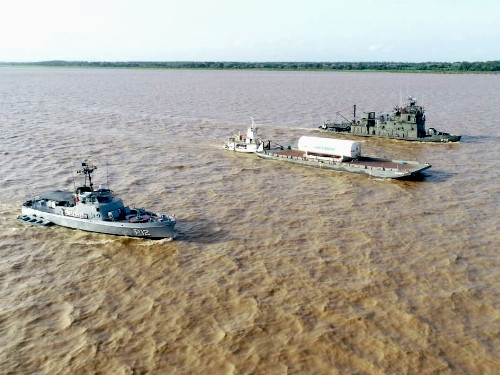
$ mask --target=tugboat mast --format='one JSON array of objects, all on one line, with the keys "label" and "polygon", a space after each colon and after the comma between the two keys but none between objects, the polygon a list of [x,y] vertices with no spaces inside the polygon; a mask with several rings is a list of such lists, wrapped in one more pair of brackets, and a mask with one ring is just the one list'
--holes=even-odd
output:
[{"label": "tugboat mast", "polygon": [[82,170],[78,170],[77,173],[84,173],[85,177],[84,186],[86,186],[87,181],[87,177],[88,177],[90,189],[93,191],[92,174],[97,167],[88,163],[86,162],[88,161],[85,161],[81,163],[83,168]]}]

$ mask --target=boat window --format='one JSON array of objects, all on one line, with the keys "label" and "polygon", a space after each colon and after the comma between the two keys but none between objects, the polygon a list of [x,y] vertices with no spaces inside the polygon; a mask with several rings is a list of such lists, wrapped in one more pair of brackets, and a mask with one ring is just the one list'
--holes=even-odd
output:
[{"label": "boat window", "polygon": [[82,186],[77,189],[77,194],[80,194],[84,192],[90,192],[93,191],[89,188],[91,187],[86,186]]}]

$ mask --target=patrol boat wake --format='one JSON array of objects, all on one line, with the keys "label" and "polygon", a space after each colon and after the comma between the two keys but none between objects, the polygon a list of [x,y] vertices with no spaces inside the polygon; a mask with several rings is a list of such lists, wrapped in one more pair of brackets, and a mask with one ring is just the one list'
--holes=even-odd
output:
[{"label": "patrol boat wake", "polygon": [[[36,197],[23,203],[22,208],[22,214],[18,219],[31,224],[46,225],[54,224],[75,229],[117,235],[155,239],[170,238],[175,238],[174,227],[176,223],[174,217],[163,214],[158,214],[139,208],[130,208],[124,205],[121,199],[114,196],[113,191],[100,184],[98,190],[93,190],[92,175],[97,166],[82,162],[82,169],[77,173],[83,173],[85,177],[84,185],[77,188],[75,192],[58,190],[40,194]],[[87,187],[87,178],[89,183]]]},{"label": "patrol boat wake", "polygon": [[410,178],[431,167],[429,163],[421,164],[415,161],[391,160],[366,156],[361,156],[361,148],[358,142],[328,138],[312,137],[302,136],[298,142],[298,150],[289,149],[281,150],[267,150],[262,147],[256,152],[258,156],[265,159],[283,161],[289,162],[301,165],[319,168],[353,173],[364,174],[372,177],[388,179],[399,179]]},{"label": "patrol boat wake", "polygon": [[354,104],[353,116],[354,120],[350,121],[338,113],[336,113],[344,119],[342,121],[334,122],[325,121],[319,128],[321,131],[325,131],[369,137],[374,137],[395,139],[411,141],[432,142],[457,142],[461,140],[461,135],[451,134],[439,131],[433,128],[426,130],[424,108],[416,104],[416,99],[409,95],[404,106],[397,106],[389,113],[363,112],[360,121],[356,121],[356,107]]}]

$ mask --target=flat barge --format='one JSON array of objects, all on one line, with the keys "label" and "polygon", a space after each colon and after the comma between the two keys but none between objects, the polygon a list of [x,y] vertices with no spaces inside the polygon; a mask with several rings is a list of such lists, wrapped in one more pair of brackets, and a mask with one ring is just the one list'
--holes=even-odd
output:
[{"label": "flat barge", "polygon": [[[315,137],[302,137],[299,141],[299,149],[272,150],[260,149],[256,152],[258,156],[264,159],[288,162],[305,166],[338,171],[361,174],[376,178],[389,179],[405,179],[413,177],[432,166],[428,163],[422,164],[416,161],[392,160],[360,155],[360,145],[356,142]],[[338,145],[345,146],[347,143],[351,143],[353,152],[340,152],[334,153],[342,147],[334,147],[330,145]],[[300,141],[306,138],[309,144],[304,146],[304,142]]]}]

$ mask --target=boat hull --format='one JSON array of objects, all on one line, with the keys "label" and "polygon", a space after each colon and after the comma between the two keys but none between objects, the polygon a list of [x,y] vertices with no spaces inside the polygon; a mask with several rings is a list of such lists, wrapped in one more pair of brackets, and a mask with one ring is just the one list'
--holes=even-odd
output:
[{"label": "boat hull", "polygon": [[237,152],[244,153],[252,153],[256,152],[258,148],[258,144],[254,143],[234,143],[230,142],[225,145],[226,149]]},{"label": "boat hull", "polygon": [[335,128],[324,128],[320,125],[319,129],[321,132],[330,133],[335,133],[344,134],[352,136],[363,137],[368,137],[399,140],[418,142],[444,143],[453,142],[459,142],[461,139],[461,135],[449,134],[431,135],[424,137],[405,137],[387,136],[367,134],[361,134],[355,133],[348,131],[342,130],[338,130]]},{"label": "boat hull", "polygon": [[361,157],[356,160],[348,161],[338,161],[333,158],[321,157],[306,157],[302,151],[294,150],[274,151],[258,151],[257,155],[264,159],[288,162],[305,166],[351,173],[361,174],[376,178],[389,179],[406,179],[414,176],[431,167],[429,163],[423,164],[413,161],[404,161],[380,159],[368,157]]},{"label": "boat hull", "polygon": [[[47,221],[60,226],[87,231],[113,235],[154,239],[175,238],[175,220],[159,222],[131,223],[124,221],[109,221],[85,219],[73,217],[42,211],[30,207],[22,206],[22,215]],[[30,223],[29,221],[24,221]]]}]

